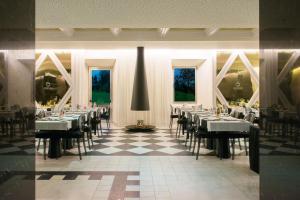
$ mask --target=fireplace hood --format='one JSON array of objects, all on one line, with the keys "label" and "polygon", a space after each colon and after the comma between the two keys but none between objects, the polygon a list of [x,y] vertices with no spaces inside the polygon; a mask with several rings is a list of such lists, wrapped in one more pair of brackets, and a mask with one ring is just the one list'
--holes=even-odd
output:
[{"label": "fireplace hood", "polygon": [[137,47],[137,59],[135,73],[134,80],[132,97],[131,106],[131,110],[134,111],[147,111],[150,109],[149,106],[148,90],[147,85],[147,81],[145,68],[144,61],[144,47]]}]

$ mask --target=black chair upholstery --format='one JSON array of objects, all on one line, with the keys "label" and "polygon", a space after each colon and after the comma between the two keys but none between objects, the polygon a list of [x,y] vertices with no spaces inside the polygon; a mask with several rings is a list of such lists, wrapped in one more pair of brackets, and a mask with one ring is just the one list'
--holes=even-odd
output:
[{"label": "black chair upholstery", "polygon": [[176,138],[179,137],[180,137],[180,133],[182,130],[182,133],[184,136],[184,132],[186,128],[187,120],[186,115],[185,117],[185,112],[181,112],[179,109],[178,116],[177,125],[176,134]]},{"label": "black chair upholstery", "polygon": [[104,107],[102,112],[101,115],[101,119],[104,119],[105,120],[107,125],[107,129],[111,128],[110,127],[110,114],[111,110],[110,112],[110,106],[106,107]]},{"label": "black chair upholstery", "polygon": [[78,129],[73,129],[68,132],[69,133],[64,133],[59,136],[63,139],[75,139],[77,143],[78,152],[80,160],[82,160],[80,145],[80,140],[82,140],[84,148],[85,154],[87,154],[86,149],[85,141],[84,132],[82,132],[82,128],[76,128]]},{"label": "black chair upholstery", "polygon": [[[196,126],[194,122],[193,121],[192,114],[188,112],[187,115],[186,132],[187,130],[186,134],[187,132],[186,137],[185,146],[187,146],[187,144],[188,140],[192,141],[193,135],[194,135],[196,130]],[[190,143],[191,145],[191,142]]]},{"label": "black chair upholstery", "polygon": [[35,134],[35,138],[36,138],[40,139],[38,141],[37,152],[39,149],[41,140],[43,140],[43,156],[45,161],[46,159],[46,152],[47,138],[48,140],[51,136],[51,132],[47,131],[36,131]]}]

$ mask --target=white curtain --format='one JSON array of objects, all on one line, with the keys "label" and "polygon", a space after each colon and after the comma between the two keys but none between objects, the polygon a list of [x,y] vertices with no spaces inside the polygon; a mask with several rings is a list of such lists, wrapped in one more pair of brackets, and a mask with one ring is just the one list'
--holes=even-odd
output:
[{"label": "white curtain", "polygon": [[[150,107],[150,111],[131,111],[131,102],[137,51],[135,47],[130,49],[118,50],[77,51],[72,54],[72,76],[74,88],[72,95],[72,105],[75,106],[78,104],[83,105],[88,105],[88,86],[89,78],[88,67],[85,63],[85,59],[115,59],[116,61],[112,69],[112,121],[119,126],[123,126],[136,123],[138,119],[145,120],[145,123],[154,125],[158,127],[168,127],[170,111],[170,104],[173,103],[173,78],[172,59],[181,58],[191,59],[200,58],[211,58],[211,55],[200,50],[178,50],[178,51],[167,49],[151,49],[145,48],[145,63]],[[213,69],[211,60],[202,64],[206,69],[198,70],[198,78],[206,79],[198,82],[197,90],[204,90],[201,92],[197,92],[197,103],[203,103],[207,106],[213,105]]]}]

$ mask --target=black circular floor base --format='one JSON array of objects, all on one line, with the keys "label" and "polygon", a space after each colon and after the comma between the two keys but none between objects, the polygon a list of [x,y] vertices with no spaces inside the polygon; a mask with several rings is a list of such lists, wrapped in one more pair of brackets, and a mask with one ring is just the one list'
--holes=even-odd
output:
[{"label": "black circular floor base", "polygon": [[154,131],[156,127],[151,125],[138,126],[136,125],[129,125],[125,127],[126,131],[131,132],[152,132]]}]

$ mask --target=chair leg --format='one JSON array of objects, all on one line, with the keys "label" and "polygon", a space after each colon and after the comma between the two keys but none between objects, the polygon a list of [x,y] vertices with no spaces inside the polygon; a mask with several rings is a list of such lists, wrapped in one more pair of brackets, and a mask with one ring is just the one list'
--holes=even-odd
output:
[{"label": "chair leg", "polygon": [[61,142],[63,142],[63,146],[64,154],[66,153],[66,139],[62,139],[64,140]]},{"label": "chair leg", "polygon": [[89,139],[90,135],[89,137],[89,132],[86,132],[86,135],[88,144],[88,148],[91,149],[90,142],[90,137]]},{"label": "chair leg", "polygon": [[82,160],[80,146],[80,139],[78,138],[76,138],[77,141],[78,151],[80,159],[81,160]]},{"label": "chair leg", "polygon": [[90,133],[89,138],[91,140],[92,148],[93,146],[93,142],[92,133],[90,131],[89,135]]},{"label": "chair leg", "polygon": [[43,139],[43,152],[44,160],[46,160],[46,139]]},{"label": "chair leg", "polygon": [[[96,130],[98,137],[100,137],[99,132],[99,124],[96,125]],[[102,131],[101,134],[102,136]]]},{"label": "chair leg", "polygon": [[187,131],[185,143],[185,148],[187,146],[187,142],[189,137],[190,131]]},{"label": "chair leg", "polygon": [[246,139],[247,138],[244,138],[244,142],[245,148],[246,156],[248,156],[247,144],[245,143],[247,142]]},{"label": "chair leg", "polygon": [[170,124],[169,128],[172,129],[173,125],[173,118],[170,119]]},{"label": "chair leg", "polygon": [[[192,132],[191,135],[190,140],[189,151],[191,151],[192,143],[193,137],[195,137],[194,134],[195,136],[195,132]],[[195,141],[195,138],[194,139]]]},{"label": "chair leg", "polygon": [[37,151],[39,151],[41,139],[39,138],[38,140]]},{"label": "chair leg", "polygon": [[232,155],[232,160],[234,160],[235,152],[235,139],[234,138],[231,140],[232,144],[232,154],[231,157]]},{"label": "chair leg", "polygon": [[100,127],[101,136],[103,136],[102,127],[102,122],[101,119],[99,123]]},{"label": "chair leg", "polygon": [[181,128],[181,124],[178,124],[177,126],[176,135],[176,139],[178,136],[179,133],[180,135],[180,128],[181,130],[180,126]]},{"label": "chair leg", "polygon": [[87,154],[86,147],[84,134],[82,138],[83,142],[84,149],[86,156]]},{"label": "chair leg", "polygon": [[238,138],[238,141],[240,150],[242,150],[241,141],[240,143],[240,138]]},{"label": "chair leg", "polygon": [[198,140],[198,144],[197,151],[196,160],[198,160],[199,153],[200,151],[201,137],[199,137]]},{"label": "chair leg", "polygon": [[194,143],[193,148],[192,155],[194,155],[196,145],[197,139],[195,135],[194,137]]}]

